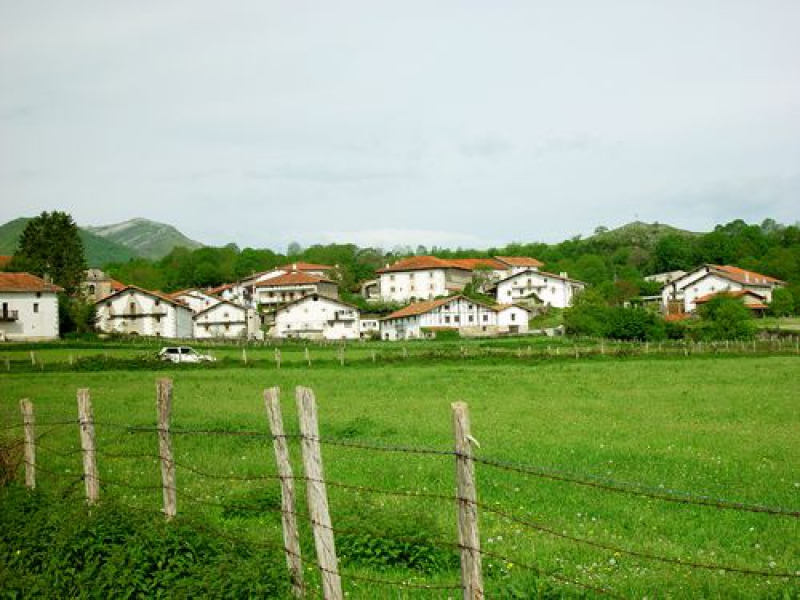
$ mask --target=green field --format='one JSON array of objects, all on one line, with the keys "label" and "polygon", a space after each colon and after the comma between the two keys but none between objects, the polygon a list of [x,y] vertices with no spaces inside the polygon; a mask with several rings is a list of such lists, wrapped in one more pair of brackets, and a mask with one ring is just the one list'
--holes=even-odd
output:
[{"label": "green field", "polygon": [[[518,361],[513,354],[493,360],[399,360],[370,363],[370,351],[399,353],[384,344],[348,349],[348,357],[359,351],[361,360],[342,367],[334,360],[335,349],[311,349],[331,354],[311,368],[301,368],[304,348],[286,349],[286,369],[269,364],[275,349],[250,350],[265,367],[82,372],[0,372],[0,400],[4,425],[18,419],[18,398],[32,398],[40,422],[75,418],[77,387],[91,388],[98,434],[100,476],[110,481],[156,488],[161,479],[156,458],[128,460],[109,455],[158,453],[153,432],[133,432],[114,425],[154,425],[154,378],[167,375],[175,380],[174,428],[268,431],[261,396],[265,386],[281,386],[286,428],[297,431],[293,389],[301,384],[317,392],[322,438],[449,450],[452,446],[450,402],[468,401],[479,455],[538,466],[547,470],[639,483],[658,490],[673,489],[711,497],[797,510],[800,485],[798,418],[800,359],[794,356],[722,356]],[[629,550],[692,562],[796,574],[800,568],[797,518],[666,502],[477,465],[478,495],[483,503],[559,532]],[[761,577],[669,564],[596,548],[531,529],[487,511],[480,512],[482,548],[511,560],[484,557],[487,597],[534,597],[538,594],[579,595],[581,589],[561,582],[566,578],[606,589],[622,597],[724,598],[797,597],[797,578]],[[436,541],[456,542],[455,505],[449,501],[386,495],[329,487],[333,525],[350,533],[337,535],[344,573],[434,584],[457,582],[460,574],[452,551]],[[208,479],[178,468],[178,513],[208,517],[222,531],[251,539],[281,542],[277,482]],[[326,444],[323,448],[327,480],[377,488],[453,495],[455,486],[453,457],[374,451]],[[270,440],[249,436],[174,435],[177,461],[224,478],[275,474]],[[66,454],[79,447],[77,427],[54,428],[40,443],[39,465],[60,473],[80,474],[80,454]],[[445,591],[400,591],[343,577],[349,597],[449,597]],[[161,491],[106,485],[100,492],[137,507],[159,509]],[[415,569],[402,568],[391,558],[398,546],[382,536],[423,539]],[[212,505],[238,502],[263,506],[264,511],[225,510]],[[59,362],[78,350],[64,347],[37,352]],[[307,522],[302,524],[304,554],[314,556]],[[63,481],[40,473],[41,488],[63,486]],[[292,444],[295,471],[300,472],[299,446]],[[25,350],[17,349],[13,360],[25,361]],[[238,357],[241,349],[217,350]]]}]

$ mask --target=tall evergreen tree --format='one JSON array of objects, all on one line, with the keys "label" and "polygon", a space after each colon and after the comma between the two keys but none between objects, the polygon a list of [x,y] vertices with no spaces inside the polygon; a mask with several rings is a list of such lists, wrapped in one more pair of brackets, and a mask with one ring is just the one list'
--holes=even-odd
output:
[{"label": "tall evergreen tree", "polygon": [[83,243],[79,235],[79,229],[72,217],[66,212],[45,212],[29,221],[20,238],[13,262],[15,270],[23,270],[42,277],[48,275],[54,283],[64,288],[67,294],[71,295],[77,292],[84,275],[86,268]]}]

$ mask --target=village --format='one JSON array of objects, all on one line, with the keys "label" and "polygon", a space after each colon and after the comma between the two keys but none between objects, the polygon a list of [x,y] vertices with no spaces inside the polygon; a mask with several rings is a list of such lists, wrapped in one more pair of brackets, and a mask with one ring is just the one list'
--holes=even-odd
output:
[{"label": "village", "polygon": [[[338,266],[295,262],[208,289],[193,288],[167,293],[118,282],[98,268],[87,269],[80,293],[96,308],[96,329],[104,334],[187,340],[240,340],[259,341],[267,338],[323,340],[379,340],[391,341],[433,338],[441,331],[456,331],[462,337],[487,337],[528,334],[531,317],[549,310],[569,308],[588,285],[563,272],[556,274],[541,270],[543,263],[533,257],[499,256],[488,258],[444,259],[433,256],[412,256],[377,269],[377,278],[360,283],[361,294],[367,303],[388,303],[398,307],[385,316],[371,313],[341,299],[337,276]],[[672,321],[691,319],[699,307],[721,294],[737,299],[756,315],[765,314],[774,289],[784,287],[784,281],[734,266],[705,264],[692,270],[661,273],[645,278],[663,285],[660,295],[637,298],[638,303]],[[58,286],[33,274],[0,272],[0,341],[43,341],[59,338]],[[468,286],[480,293],[478,299],[464,293]],[[0,267],[9,262],[10,257],[0,257]]]}]

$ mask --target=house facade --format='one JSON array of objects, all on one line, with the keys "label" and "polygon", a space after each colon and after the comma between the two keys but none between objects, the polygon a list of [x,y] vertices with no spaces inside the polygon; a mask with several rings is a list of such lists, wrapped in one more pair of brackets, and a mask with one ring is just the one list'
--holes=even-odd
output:
[{"label": "house facade", "polygon": [[514,333],[524,333],[528,331],[529,310],[524,307],[513,305],[490,306],[460,295],[451,297],[414,303],[393,313],[381,320],[381,339],[389,341],[424,338],[429,332],[445,329],[458,330],[462,336],[487,336]]},{"label": "house facade", "polygon": [[195,288],[191,288],[169,294],[169,297],[186,305],[196,314],[205,310],[215,305],[222,299],[202,290]]},{"label": "house facade", "polygon": [[775,278],[739,268],[734,266],[706,264],[671,282],[662,289],[662,308],[666,315],[686,313],[692,313],[697,309],[697,299],[720,292],[735,292],[746,290],[753,292],[762,298],[765,304],[771,302],[774,289],[783,287],[786,283]]},{"label": "house facade", "polygon": [[121,290],[96,302],[97,326],[102,332],[110,333],[184,339],[193,337],[193,312],[188,306],[166,295],[134,286],[127,286]]},{"label": "house facade", "polygon": [[260,340],[264,338],[261,326],[261,317],[255,309],[224,300],[217,300],[216,303],[196,313],[193,318],[194,324],[194,339],[223,339]]},{"label": "house facade", "polygon": [[57,294],[63,289],[29,273],[12,273],[0,272],[0,340],[31,341],[42,341],[59,339],[59,319]]},{"label": "house facade", "polygon": [[300,274],[330,281],[328,275],[337,272],[338,266],[301,262],[295,262],[262,272],[256,273],[244,278],[231,286],[229,299],[237,300],[255,307],[259,306],[259,298],[258,289],[259,285],[270,280],[291,274]]},{"label": "house facade", "polygon": [[271,331],[271,336],[279,338],[296,338],[338,340],[345,339],[360,339],[360,313],[356,307],[334,298],[314,294],[302,297],[278,308],[274,315],[274,321]]},{"label": "house facade", "polygon": [[338,299],[338,285],[334,282],[321,276],[298,272],[291,272],[270,278],[255,284],[254,303],[260,309],[270,310],[310,295],[315,295],[334,299]]},{"label": "house facade", "polygon": [[571,306],[575,295],[585,289],[586,283],[569,278],[565,272],[558,275],[537,270],[522,270],[499,281],[488,289],[495,294],[498,303],[513,303],[522,302],[559,308],[565,308]]},{"label": "house facade", "polygon": [[695,299],[695,305],[699,307],[706,303],[711,301],[719,297],[729,297],[740,301],[755,314],[761,316],[765,314],[769,307],[764,303],[765,299],[760,295],[750,290],[741,290],[732,292],[718,292]]}]

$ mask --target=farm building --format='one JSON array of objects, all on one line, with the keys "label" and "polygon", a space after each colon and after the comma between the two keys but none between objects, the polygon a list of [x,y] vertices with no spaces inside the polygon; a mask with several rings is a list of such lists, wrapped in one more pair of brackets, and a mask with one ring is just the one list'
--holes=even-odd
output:
[{"label": "farm building", "polygon": [[583,290],[586,284],[580,281],[569,278],[565,272],[558,275],[536,270],[522,270],[489,286],[486,291],[495,294],[498,303],[507,303],[524,302],[539,305],[551,306],[557,308],[565,308],[571,306],[575,294]]},{"label": "farm building", "polygon": [[381,338],[388,341],[423,338],[430,331],[446,329],[455,330],[466,336],[486,336],[504,333],[523,333],[528,331],[529,310],[520,306],[512,305],[490,306],[463,296],[462,295],[415,303],[398,310],[381,320]]},{"label": "farm building", "polygon": [[719,292],[735,292],[743,290],[748,290],[755,293],[762,298],[764,303],[771,303],[773,290],[786,284],[781,280],[733,266],[705,264],[677,279],[663,288],[662,293],[662,309],[667,314],[691,313],[695,311],[697,299]]},{"label": "farm building", "polygon": [[57,339],[59,335],[59,319],[57,294],[63,289],[29,273],[12,273],[0,272],[0,340],[39,341]]},{"label": "farm building", "polygon": [[296,262],[262,272],[256,273],[242,279],[231,287],[231,295],[235,297],[230,299],[235,299],[252,305],[255,309],[258,305],[258,286],[267,281],[291,274],[300,274],[310,277],[314,277],[322,279],[328,279],[328,275],[333,273],[337,270],[336,266],[318,264],[302,262]]},{"label": "farm building", "polygon": [[326,339],[330,340],[343,339],[356,339],[360,338],[359,323],[360,316],[358,308],[337,299],[316,294],[312,294],[295,300],[278,308],[274,314],[274,321],[271,332],[272,337],[287,338]]},{"label": "farm building", "polygon": [[193,334],[193,313],[187,305],[164,294],[133,286],[126,287],[96,302],[97,318],[97,326],[102,332],[171,338],[191,338]]},{"label": "farm building", "polygon": [[263,332],[261,328],[261,318],[258,312],[254,309],[224,300],[217,300],[216,303],[194,314],[194,338],[199,339],[263,339]]},{"label": "farm building", "polygon": [[254,304],[261,309],[271,309],[310,295],[322,296],[333,299],[338,298],[338,285],[330,279],[317,275],[294,271],[265,280],[255,284]]}]

